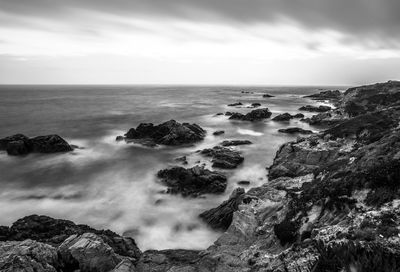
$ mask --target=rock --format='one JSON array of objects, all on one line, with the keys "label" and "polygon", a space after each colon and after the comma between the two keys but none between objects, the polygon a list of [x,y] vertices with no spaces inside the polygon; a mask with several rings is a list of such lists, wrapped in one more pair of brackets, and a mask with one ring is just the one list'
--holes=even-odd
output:
[{"label": "rock", "polygon": [[221,135],[225,133],[225,131],[219,130],[221,131],[216,131],[212,134],[215,136],[217,136]]},{"label": "rock", "polygon": [[124,136],[117,136],[116,139],[116,141],[123,141],[125,139]]},{"label": "rock", "polygon": [[292,119],[293,118],[294,118],[291,114],[287,113],[283,113],[285,114],[281,114],[276,116],[271,120],[276,121],[288,121]]},{"label": "rock", "polygon": [[295,127],[289,127],[291,128],[283,129],[279,129],[278,131],[282,133],[295,134],[293,133],[306,134],[313,134],[313,131],[309,130],[305,130],[301,128]]},{"label": "rock", "polygon": [[275,96],[268,94],[263,94],[263,98],[270,98]]},{"label": "rock", "polygon": [[311,125],[319,125],[324,126],[328,125],[329,126],[337,124],[344,120],[343,116],[339,113],[331,112],[332,111],[328,112],[321,113],[314,115],[310,118],[301,119],[301,121],[305,122]]},{"label": "rock", "polygon": [[61,267],[61,263],[59,262],[56,249],[52,246],[31,240],[27,240],[23,241],[14,241],[0,242],[0,271],[9,272],[15,271],[24,272],[40,271],[41,272],[57,272]]},{"label": "rock", "polygon": [[186,197],[188,196],[195,197],[205,194],[219,194],[224,192],[226,188],[227,184],[227,178],[222,174],[208,170],[203,167],[196,166],[188,169],[181,167],[175,167],[163,170],[160,170],[157,174],[158,178],[160,178],[162,183],[168,186],[168,193],[175,194],[181,194]]},{"label": "rock", "polygon": [[108,245],[98,236],[92,233],[85,233],[81,235],[73,235],[68,238],[59,246],[58,251],[61,259],[67,268],[72,271],[78,269],[81,271],[96,272],[108,272],[115,268],[123,259],[122,257],[115,253],[113,249]]},{"label": "rock", "polygon": [[252,142],[248,140],[232,140],[230,141],[226,140],[222,142],[221,145],[222,146],[226,147],[230,146],[247,145],[252,144]]},{"label": "rock", "polygon": [[220,230],[224,231],[228,229],[232,221],[233,213],[237,211],[238,207],[242,202],[245,195],[245,192],[243,188],[236,188],[232,193],[228,200],[223,202],[222,204],[217,207],[210,210],[204,212],[199,215],[206,223],[214,229]]},{"label": "rock", "polygon": [[121,261],[111,272],[135,272],[137,271],[133,262],[127,259],[125,259]]},{"label": "rock", "polygon": [[266,108],[262,109],[257,109],[250,112],[244,115],[239,113],[233,113],[230,117],[229,119],[233,120],[252,121],[261,121],[261,120],[269,118],[272,114],[268,109],[269,108]]},{"label": "rock", "polygon": [[333,100],[333,101],[341,99],[343,95],[343,93],[338,90],[326,90],[328,91],[323,91],[319,93],[306,96],[303,97],[308,98],[310,98],[314,100]]},{"label": "rock", "polygon": [[70,236],[75,234],[80,235],[87,232],[93,233],[101,237],[114,251],[120,255],[126,256],[134,258],[138,258],[141,253],[133,239],[129,237],[123,237],[109,230],[97,230],[85,225],[78,225],[68,220],[56,219],[46,216],[32,215],[20,219],[13,223],[4,236],[5,236],[4,240],[21,240],[30,239],[38,241],[57,247],[66,239]]},{"label": "rock", "polygon": [[212,167],[226,169],[231,169],[235,168],[240,164],[242,163],[244,159],[240,154],[240,152],[224,147],[218,146],[217,146],[210,149],[205,149],[199,152],[203,155],[212,158]]},{"label": "rock", "polygon": [[251,107],[259,107],[262,105],[259,103],[253,103],[252,102]]},{"label": "rock", "polygon": [[242,181],[238,181],[237,184],[240,185],[247,185],[245,186],[250,185],[250,181],[244,180]]},{"label": "rock", "polygon": [[229,104],[227,105],[231,107],[234,106],[239,106],[244,105],[240,102],[236,102],[236,103]]},{"label": "rock", "polygon": [[225,115],[226,116],[231,116],[235,113],[230,112],[226,112]]},{"label": "rock", "polygon": [[313,112],[323,112],[330,111],[332,108],[328,106],[323,106],[323,105],[316,107],[318,106],[307,105],[305,106],[303,106],[299,108],[299,110]]},{"label": "rock", "polygon": [[179,123],[174,120],[171,120],[156,126],[150,123],[143,123],[139,125],[136,129],[132,128],[124,135],[128,140],[145,139],[150,140],[156,144],[169,145],[178,145],[194,143],[204,139],[206,131],[196,124],[183,123]]},{"label": "rock", "polygon": [[294,115],[293,114],[293,118],[304,118],[304,114],[300,113],[298,113]]},{"label": "rock", "polygon": [[27,136],[20,134],[15,135],[11,136],[0,139],[0,150],[6,150],[9,155],[14,155],[16,156],[21,155],[25,155],[32,152],[41,153],[47,153],[66,152],[74,150],[64,139],[57,135],[38,136],[33,138],[28,138]]},{"label": "rock", "polygon": [[187,157],[185,156],[181,156],[183,157],[179,157],[175,159],[175,161],[180,162],[185,165],[188,164],[187,159]]},{"label": "rock", "polygon": [[228,119],[233,120],[242,120],[244,118],[244,114],[239,113],[235,113],[227,112],[226,115],[231,117]]},{"label": "rock", "polygon": [[214,115],[216,116],[220,116],[225,114],[221,112],[216,114]]}]

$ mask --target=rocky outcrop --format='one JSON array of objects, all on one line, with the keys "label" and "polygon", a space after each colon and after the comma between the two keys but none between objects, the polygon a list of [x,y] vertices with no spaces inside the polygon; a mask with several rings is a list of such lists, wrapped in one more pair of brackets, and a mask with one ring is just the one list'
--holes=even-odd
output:
[{"label": "rocky outcrop", "polygon": [[247,145],[253,144],[252,143],[252,142],[248,140],[226,140],[222,142],[221,141],[221,146],[227,147],[230,146]]},{"label": "rocky outcrop", "polygon": [[240,102],[235,102],[237,103],[228,104],[227,106],[233,107],[237,106],[241,106],[244,105]]},{"label": "rocky outcrop", "polygon": [[295,127],[292,127],[284,129],[279,129],[278,132],[290,134],[296,134],[294,133],[303,134],[313,134],[313,131],[309,130],[302,129],[302,128]]},{"label": "rocky outcrop", "polygon": [[212,158],[212,167],[226,169],[234,169],[244,161],[244,159],[241,155],[240,152],[235,150],[224,147],[218,146],[215,147],[206,149],[200,151],[200,154]]},{"label": "rocky outcrop", "polygon": [[202,167],[197,166],[188,169],[181,167],[174,167],[167,169],[159,171],[157,175],[160,180],[164,184],[168,187],[167,193],[176,194],[180,194],[186,197],[196,197],[205,194],[219,194],[224,192],[226,188],[227,184],[227,178],[223,174],[216,172],[211,171]]},{"label": "rocky outcrop", "polygon": [[171,120],[156,126],[151,123],[144,123],[140,124],[137,128],[131,128],[125,135],[125,139],[128,141],[134,141],[141,143],[144,141],[148,143],[167,145],[176,145],[189,144],[197,142],[203,140],[206,134],[206,131],[196,124],[182,123],[176,122],[175,120]]},{"label": "rocky outcrop", "polygon": [[28,138],[27,136],[20,134],[15,135],[11,136],[0,139],[0,150],[5,150],[10,155],[18,156],[19,155],[25,155],[31,153],[49,153],[66,152],[74,150],[64,139],[57,135],[53,135],[39,136],[32,138]]},{"label": "rocky outcrop", "polygon": [[225,231],[230,225],[232,221],[233,213],[238,210],[238,206],[242,203],[245,195],[245,192],[243,188],[236,188],[232,193],[228,200],[223,202],[222,204],[217,207],[210,210],[204,212],[199,215],[208,225],[215,229]]},{"label": "rocky outcrop", "polygon": [[263,94],[263,98],[270,98],[275,96],[268,94]]},{"label": "rocky outcrop", "polygon": [[252,121],[251,122],[257,121],[261,121],[261,120],[269,118],[272,114],[267,107],[263,109],[257,109],[250,112],[246,114],[237,113],[233,113],[231,114],[229,119],[232,120]]},{"label": "rocky outcrop", "polygon": [[303,106],[299,108],[299,110],[313,112],[326,112],[331,110],[332,108],[328,106],[322,106],[324,105],[317,106],[309,105],[305,105],[307,106]]},{"label": "rocky outcrop", "polygon": [[271,119],[274,121],[288,121],[294,118],[291,114],[287,113],[282,113],[284,114],[280,114],[276,116],[273,118]]},{"label": "rocky outcrop", "polygon": [[325,91],[322,91],[319,93],[306,96],[303,97],[308,98],[310,98],[314,100],[324,100],[335,101],[339,100],[343,97],[343,93],[338,90],[329,90]]}]

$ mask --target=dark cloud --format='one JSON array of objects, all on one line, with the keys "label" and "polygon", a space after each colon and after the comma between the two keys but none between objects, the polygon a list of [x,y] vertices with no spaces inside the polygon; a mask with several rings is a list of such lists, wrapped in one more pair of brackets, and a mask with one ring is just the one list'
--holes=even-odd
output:
[{"label": "dark cloud", "polygon": [[4,12],[11,14],[35,16],[62,20],[80,10],[86,10],[103,12],[126,16],[157,16],[161,19],[167,17],[177,17],[197,21],[216,21],[241,24],[278,22],[283,19],[288,19],[307,28],[336,30],[351,36],[359,37],[364,36],[373,37],[377,39],[400,40],[400,0],[394,0],[111,0],[12,0],[0,0],[0,9]]}]

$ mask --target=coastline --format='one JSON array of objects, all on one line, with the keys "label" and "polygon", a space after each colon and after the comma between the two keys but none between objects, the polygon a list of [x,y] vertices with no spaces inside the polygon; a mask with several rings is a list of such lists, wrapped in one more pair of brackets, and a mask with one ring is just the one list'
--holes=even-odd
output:
[{"label": "coastline", "polygon": [[[234,194],[231,198],[235,204],[220,212],[219,206],[210,217],[231,215],[232,222],[218,240],[205,251],[185,250],[152,250],[140,252],[133,240],[108,231],[98,231],[69,222],[33,217],[36,225],[27,219],[13,228],[0,227],[0,235],[2,252],[10,252],[16,259],[10,259],[8,255],[0,255],[5,265],[0,270],[7,266],[30,263],[37,266],[38,271],[70,271],[78,268],[82,271],[263,271],[338,271],[343,268],[348,269],[355,267],[356,271],[373,271],[378,266],[386,265],[388,272],[400,264],[400,243],[397,226],[400,219],[400,211],[396,201],[398,197],[396,181],[400,148],[397,143],[400,131],[397,126],[399,118],[398,102],[400,90],[400,82],[390,82],[368,87],[349,88],[337,102],[337,108],[321,113],[304,122],[331,126],[326,131],[282,145],[277,152],[273,163],[269,170],[269,182],[259,187],[252,188],[244,194]],[[371,254],[378,254],[380,261],[373,265],[367,257]],[[21,251],[22,246],[36,253],[34,257]],[[379,164],[373,158],[380,158]],[[41,228],[48,224],[51,228]],[[93,264],[93,258],[99,261]],[[39,231],[43,236],[36,236]],[[386,170],[382,174],[379,169]]]}]

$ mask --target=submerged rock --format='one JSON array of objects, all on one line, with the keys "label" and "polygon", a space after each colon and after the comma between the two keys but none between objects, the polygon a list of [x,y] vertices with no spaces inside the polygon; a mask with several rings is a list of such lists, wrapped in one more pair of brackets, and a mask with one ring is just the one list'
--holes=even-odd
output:
[{"label": "submerged rock", "polygon": [[53,135],[39,136],[32,138],[28,138],[27,136],[20,134],[15,135],[11,136],[0,139],[0,150],[6,150],[8,154],[16,156],[21,155],[25,155],[31,153],[49,153],[66,152],[74,150],[64,139],[57,135]]},{"label": "submerged rock", "polygon": [[220,131],[216,131],[212,133],[214,134],[212,135],[217,136],[224,134],[226,132],[221,130]]},{"label": "submerged rock", "polygon": [[125,134],[126,140],[140,140],[146,139],[156,144],[169,145],[178,145],[194,143],[204,139],[206,131],[196,124],[183,123],[179,123],[174,120],[171,120],[156,126],[151,123],[143,123],[139,125],[136,129],[132,128]]},{"label": "submerged rock", "polygon": [[299,108],[299,110],[313,112],[323,112],[330,111],[332,108],[328,106],[324,106],[322,105],[318,106],[306,105],[307,106],[303,106]]},{"label": "submerged rock", "polygon": [[261,105],[261,103],[252,103],[251,106],[252,107],[256,108],[254,107],[260,107]]},{"label": "submerged rock", "polygon": [[240,102],[236,102],[236,103],[229,104],[227,105],[231,107],[234,106],[239,106],[244,105]]},{"label": "submerged rock", "polygon": [[253,143],[252,142],[248,140],[229,140],[231,141],[226,140],[222,142],[221,145],[222,146],[226,147],[231,146],[245,145],[249,145]]},{"label": "submerged rock", "polygon": [[210,210],[204,212],[199,215],[206,223],[214,229],[225,231],[230,225],[232,221],[233,214],[238,208],[239,204],[241,204],[243,199],[245,195],[245,192],[243,188],[236,188],[232,193],[228,200],[223,202],[222,204],[217,207]]},{"label": "submerged rock", "polygon": [[289,127],[291,128],[283,129],[279,129],[278,131],[282,133],[292,134],[296,133],[303,134],[313,134],[313,131],[309,130],[306,130],[301,128],[295,127]]},{"label": "submerged rock", "polygon": [[244,158],[241,156],[239,151],[233,150],[225,147],[217,146],[212,148],[201,150],[199,154],[212,158],[212,167],[226,169],[231,169],[235,168],[239,165],[244,161]]},{"label": "submerged rock", "polygon": [[205,169],[204,167],[195,166],[195,167],[187,169],[182,167],[175,167],[163,170],[160,170],[157,174],[158,178],[160,178],[162,183],[168,187],[168,193],[175,194],[181,194],[185,196],[197,197],[203,194],[219,194],[224,192],[226,188],[227,184],[227,178],[223,174]]},{"label": "submerged rock", "polygon": [[263,94],[263,98],[270,98],[275,96],[268,94]]},{"label": "submerged rock", "polygon": [[257,109],[250,112],[244,115],[245,114],[237,113],[233,113],[230,117],[229,119],[232,120],[252,121],[261,121],[261,120],[269,118],[272,114],[267,107],[263,109]]}]

